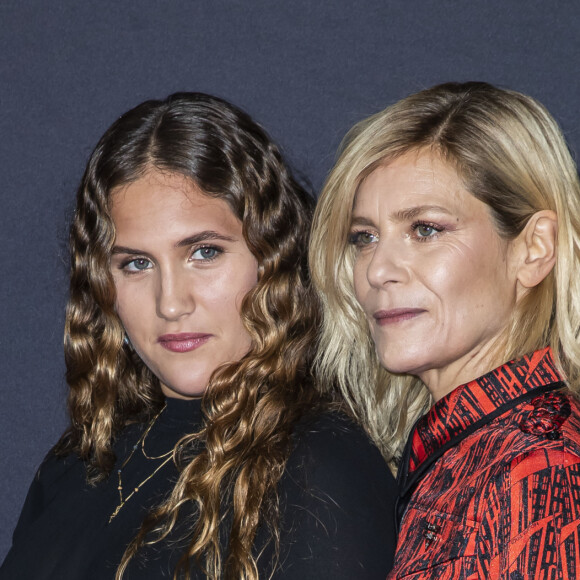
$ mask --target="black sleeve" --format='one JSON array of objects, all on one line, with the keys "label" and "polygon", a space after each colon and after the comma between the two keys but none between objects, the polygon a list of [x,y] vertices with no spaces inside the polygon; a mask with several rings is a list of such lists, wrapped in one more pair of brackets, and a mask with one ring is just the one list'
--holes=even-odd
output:
[{"label": "black sleeve", "polygon": [[[277,580],[354,580],[384,580],[392,565],[396,539],[393,521],[394,502],[396,497],[396,483],[380,453],[360,428],[348,420],[334,415],[325,415],[312,424],[303,428],[297,437],[297,444],[279,486],[281,518],[280,527],[280,554],[273,578]],[[268,578],[266,570],[262,569],[259,577]]]},{"label": "black sleeve", "polygon": [[38,470],[30,486],[26,497],[16,526],[13,533],[13,544],[22,532],[27,529],[31,522],[35,520],[42,511],[43,499],[42,486],[39,480],[40,473]]}]

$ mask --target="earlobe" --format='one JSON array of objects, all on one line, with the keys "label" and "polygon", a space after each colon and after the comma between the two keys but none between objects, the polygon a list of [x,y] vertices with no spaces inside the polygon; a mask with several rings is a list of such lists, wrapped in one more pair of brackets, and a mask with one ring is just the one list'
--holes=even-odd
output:
[{"label": "earlobe", "polygon": [[519,237],[523,246],[524,258],[519,265],[517,279],[526,290],[538,285],[551,271],[555,265],[557,249],[557,235],[558,223],[556,213],[550,210],[543,210],[534,214],[529,220]]}]

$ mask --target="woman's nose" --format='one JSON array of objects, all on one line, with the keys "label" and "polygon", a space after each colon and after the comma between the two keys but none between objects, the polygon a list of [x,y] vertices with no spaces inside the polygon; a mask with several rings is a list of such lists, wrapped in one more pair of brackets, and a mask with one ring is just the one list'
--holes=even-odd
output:
[{"label": "woman's nose", "polygon": [[157,295],[157,313],[159,317],[169,320],[175,320],[185,315],[190,314],[195,310],[195,301],[191,279],[183,273],[177,272],[166,272],[160,277]]},{"label": "woman's nose", "polygon": [[368,264],[366,275],[369,283],[372,287],[380,287],[390,283],[400,283],[405,281],[408,277],[408,272],[404,262],[404,249],[401,244],[392,243],[387,243],[381,240],[378,244]]}]

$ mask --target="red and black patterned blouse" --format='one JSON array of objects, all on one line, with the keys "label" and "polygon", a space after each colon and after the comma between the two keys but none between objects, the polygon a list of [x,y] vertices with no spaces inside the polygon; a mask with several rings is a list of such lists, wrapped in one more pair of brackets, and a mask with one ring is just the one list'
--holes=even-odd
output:
[{"label": "red and black patterned blouse", "polygon": [[435,579],[439,580],[504,578],[509,580],[534,579],[580,579],[580,405],[567,392],[554,365],[551,350],[547,348],[517,361],[508,363],[474,381],[460,387],[435,404],[414,430],[401,471],[403,514],[394,569],[388,578]]}]

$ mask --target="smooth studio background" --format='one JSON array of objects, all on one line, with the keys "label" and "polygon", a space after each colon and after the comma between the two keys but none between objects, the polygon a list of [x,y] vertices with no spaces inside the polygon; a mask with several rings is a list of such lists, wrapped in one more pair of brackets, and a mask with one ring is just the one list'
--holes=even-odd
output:
[{"label": "smooth studio background", "polygon": [[284,149],[291,163],[318,191],[333,161],[334,153],[344,133],[354,123],[411,92],[448,80],[484,80],[531,94],[543,102],[560,122],[573,149],[580,152],[580,5],[576,0],[549,2],[542,0],[336,0],[329,2],[310,0],[98,0],[89,3],[75,0],[4,0],[0,1],[0,491],[0,560],[9,547],[11,534],[35,468],[66,426],[62,326],[67,287],[66,226],[75,190],[94,144],[117,116],[145,99],[162,97],[179,90],[205,91],[229,99],[259,120]]}]

